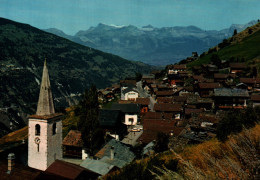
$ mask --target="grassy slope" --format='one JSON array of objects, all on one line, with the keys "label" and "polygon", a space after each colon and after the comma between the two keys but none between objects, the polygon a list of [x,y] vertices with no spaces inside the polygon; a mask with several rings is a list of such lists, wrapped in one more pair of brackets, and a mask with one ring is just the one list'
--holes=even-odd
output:
[{"label": "grassy slope", "polygon": [[[260,147],[259,148],[260,140],[260,125],[258,124],[253,128],[244,130],[240,133],[236,135],[231,135],[226,142],[221,142],[215,139],[196,145],[186,147],[183,151],[178,154],[172,151],[156,155],[155,157],[165,163],[161,164],[151,164],[151,161],[154,161],[154,157],[136,161],[123,169],[109,175],[105,176],[105,179],[117,179],[130,177],[134,179],[134,174],[139,178],[146,170],[152,174],[150,170],[154,171],[154,166],[158,167],[155,174],[161,179],[174,179],[174,177],[189,179],[251,179],[254,174],[254,170],[259,166],[260,157],[259,153]],[[131,170],[131,166],[136,169],[130,175],[129,172]],[[176,163],[171,163],[177,161],[177,168]],[[167,164],[166,168],[163,166]],[[172,167],[168,166],[172,164]]]},{"label": "grassy slope", "polygon": [[[217,54],[218,54],[220,58],[224,60],[228,60],[232,57],[242,59],[240,58],[244,58],[247,62],[254,59],[258,57],[259,59],[260,53],[259,49],[260,45],[260,23],[259,23],[255,25],[251,28],[255,28],[256,32],[250,35],[249,35],[245,32],[249,31],[247,29],[244,31],[236,35],[237,37],[242,36],[244,37],[242,41],[239,41],[235,43],[230,43],[232,44],[220,50],[217,52],[213,52]],[[206,64],[210,62],[210,59],[213,53],[209,53],[204,56],[205,57],[199,58],[199,59],[188,64],[189,68],[190,67],[197,65]]]}]

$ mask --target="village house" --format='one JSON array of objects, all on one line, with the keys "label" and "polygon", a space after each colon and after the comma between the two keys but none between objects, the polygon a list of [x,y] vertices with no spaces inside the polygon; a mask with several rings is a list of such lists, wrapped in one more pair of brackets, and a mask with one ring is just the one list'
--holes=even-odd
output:
[{"label": "village house", "polygon": [[158,103],[154,104],[154,111],[157,112],[172,113],[174,114],[174,119],[181,119],[182,113],[182,105],[180,104],[173,104],[163,103],[159,104]]},{"label": "village house", "polygon": [[230,69],[230,73],[239,74],[243,72],[247,67],[245,63],[230,63],[229,65]]},{"label": "village house", "polygon": [[214,96],[215,108],[220,109],[231,109],[236,108],[234,109],[239,109],[247,107],[247,100],[249,99],[249,95],[247,90],[240,89],[222,88],[216,88],[218,89],[214,89]]},{"label": "village house", "polygon": [[81,132],[76,130],[70,130],[70,131],[63,140],[63,144],[62,142],[63,148],[63,155],[69,157],[83,158],[82,157],[83,143],[82,136]]},{"label": "village house", "polygon": [[113,103],[111,109],[114,110],[120,110],[122,113],[124,118],[123,119],[123,123],[128,126],[136,125],[139,121],[140,109],[140,105],[138,104],[123,104]]},{"label": "village house", "polygon": [[260,91],[260,78],[240,78],[240,82],[247,85],[248,90],[253,90]]},{"label": "village house", "polygon": [[126,87],[128,88],[122,88],[121,93],[121,100],[128,100],[135,101],[137,97],[138,99],[139,95],[139,94],[136,88]]},{"label": "village house", "polygon": [[198,91],[200,96],[203,97],[211,97],[213,95],[214,89],[219,88],[220,88],[220,84],[218,83],[199,83],[198,86]]},{"label": "village house", "polygon": [[253,107],[260,106],[260,95],[258,94],[253,94],[255,95],[251,95],[251,100]]},{"label": "village house", "polygon": [[236,76],[235,74],[227,74],[215,73],[214,76],[214,81],[216,82],[223,83],[227,83],[225,84],[229,83],[232,83]]},{"label": "village house", "polygon": [[186,69],[187,69],[185,64],[180,64],[182,65],[174,65],[168,70],[168,74],[176,74],[180,71],[186,71]]},{"label": "village house", "polygon": [[140,105],[141,107],[141,113],[145,113],[148,112],[149,108],[148,107],[150,103],[150,98],[137,98],[135,103]]},{"label": "village house", "polygon": [[143,123],[143,127],[144,131],[139,140],[141,144],[147,144],[157,139],[157,137],[158,133],[162,133],[166,134],[170,136],[177,136],[181,133],[184,128],[175,126],[177,125],[177,120],[173,120],[155,119],[147,119],[145,118]]}]

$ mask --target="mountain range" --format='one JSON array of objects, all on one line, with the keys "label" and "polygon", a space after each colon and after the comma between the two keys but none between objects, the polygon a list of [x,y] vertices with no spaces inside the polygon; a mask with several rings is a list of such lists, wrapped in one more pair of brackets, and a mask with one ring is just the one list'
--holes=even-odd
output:
[{"label": "mountain range", "polygon": [[135,72],[148,73],[153,67],[140,62],[132,62],[124,59],[118,56],[102,52],[98,50],[78,44],[66,39],[43,31],[29,25],[16,22],[6,19],[0,18],[0,111],[0,136],[11,130],[19,129],[26,124],[26,116],[35,112],[39,94],[39,89],[41,78],[44,60],[46,58],[49,70],[51,84],[56,107],[63,107],[77,103],[77,97],[88,87],[94,84],[99,88],[107,87],[126,77],[135,76]]},{"label": "mountain range", "polygon": [[254,25],[257,21],[252,21],[244,25],[234,24],[228,28],[219,31],[215,30],[203,30],[195,26],[179,27],[169,27],[157,28],[149,25],[139,28],[133,25],[123,26],[108,25],[101,23],[94,27],[92,27],[87,30],[82,30],[78,32],[73,36],[67,35],[61,30],[56,29],[54,28],[46,29],[44,30],[83,45],[98,49],[105,52],[111,53],[130,60],[141,61],[148,64],[155,65],[166,65],[175,63],[191,55],[191,52],[198,52],[199,54],[207,50],[211,47],[232,36],[235,29],[239,32],[250,26]]}]

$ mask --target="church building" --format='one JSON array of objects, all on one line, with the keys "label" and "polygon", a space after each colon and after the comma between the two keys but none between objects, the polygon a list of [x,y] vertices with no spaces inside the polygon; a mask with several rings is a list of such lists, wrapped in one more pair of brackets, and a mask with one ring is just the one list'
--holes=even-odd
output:
[{"label": "church building", "polygon": [[50,83],[47,65],[45,60],[44,64],[41,84],[40,89],[40,93],[37,108],[36,114],[29,117],[29,121],[28,126],[29,127],[28,134],[28,166],[37,169],[45,171],[56,159],[62,159],[62,119],[61,121],[62,114],[55,113],[54,105],[53,100]]}]

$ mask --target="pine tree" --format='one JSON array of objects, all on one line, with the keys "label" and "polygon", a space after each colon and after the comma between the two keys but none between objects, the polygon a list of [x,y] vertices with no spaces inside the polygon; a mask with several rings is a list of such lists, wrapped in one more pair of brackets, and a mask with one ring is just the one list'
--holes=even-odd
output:
[{"label": "pine tree", "polygon": [[96,87],[93,84],[90,89],[86,89],[85,93],[82,100],[80,102],[76,112],[80,117],[80,119],[78,125],[78,130],[81,131],[84,144],[85,147],[90,155],[93,155],[94,151],[101,146],[104,142],[104,137],[102,129],[99,127],[99,123],[98,118],[99,108],[98,95]]}]

